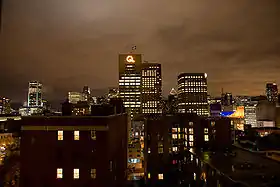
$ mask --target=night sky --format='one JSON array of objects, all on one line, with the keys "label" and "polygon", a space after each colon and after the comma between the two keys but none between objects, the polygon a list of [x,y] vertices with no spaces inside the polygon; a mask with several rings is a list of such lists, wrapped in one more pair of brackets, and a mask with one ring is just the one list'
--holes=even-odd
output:
[{"label": "night sky", "polygon": [[0,95],[6,96],[19,101],[25,99],[29,80],[41,80],[45,87],[44,92],[47,99],[61,98],[69,91],[80,91],[85,83],[96,90],[118,85],[118,53],[125,53],[130,51],[132,45],[137,45],[137,53],[144,53],[144,60],[162,63],[164,95],[166,95],[172,87],[176,87],[176,77],[181,72],[208,72],[209,93],[213,95],[219,95],[223,86],[224,91],[231,92],[235,95],[259,95],[264,93],[265,83],[269,81],[275,81],[280,85],[280,0],[172,0],[30,0],[4,0],[3,11],[3,25],[0,37]]}]

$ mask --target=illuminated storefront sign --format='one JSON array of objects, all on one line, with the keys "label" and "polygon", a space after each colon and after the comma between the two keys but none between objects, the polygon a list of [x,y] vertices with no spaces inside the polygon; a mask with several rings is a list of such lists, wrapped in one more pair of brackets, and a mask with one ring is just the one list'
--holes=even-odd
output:
[{"label": "illuminated storefront sign", "polygon": [[126,57],[126,61],[130,63],[135,63],[135,61],[133,57],[133,56],[130,55]]}]

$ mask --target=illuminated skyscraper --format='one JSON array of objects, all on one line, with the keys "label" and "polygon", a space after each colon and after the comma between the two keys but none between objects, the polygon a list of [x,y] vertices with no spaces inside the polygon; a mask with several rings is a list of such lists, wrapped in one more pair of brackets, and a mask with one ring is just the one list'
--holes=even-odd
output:
[{"label": "illuminated skyscraper", "polygon": [[160,104],[162,97],[162,89],[161,68],[161,64],[155,63],[143,63],[142,66],[142,94],[141,98],[142,108],[142,113],[145,114],[149,114],[162,113],[162,108],[161,110]]},{"label": "illuminated skyscraper", "polygon": [[83,89],[82,96],[83,94],[83,100],[85,101],[89,101],[90,97],[90,88],[88,86],[84,86]]},{"label": "illuminated skyscraper", "polygon": [[11,112],[11,110],[10,99],[6,98],[0,98],[0,114],[10,114]]},{"label": "illuminated skyscraper", "polygon": [[208,116],[209,114],[208,104],[207,97],[207,74],[205,73],[183,73],[178,76],[178,112],[181,113],[196,113],[201,116]]},{"label": "illuminated skyscraper", "polygon": [[141,54],[120,54],[119,57],[119,92],[120,96],[123,101],[124,106],[129,113],[133,116],[133,114],[135,114],[140,113],[141,101],[141,69],[142,59]]},{"label": "illuminated skyscraper", "polygon": [[278,100],[278,91],[277,84],[275,83],[267,83],[266,86],[266,94],[268,101],[273,102],[277,102]]},{"label": "illuminated skyscraper", "polygon": [[42,99],[42,84],[38,81],[32,81],[30,82],[29,82],[28,99],[28,107],[41,107],[43,106]]}]

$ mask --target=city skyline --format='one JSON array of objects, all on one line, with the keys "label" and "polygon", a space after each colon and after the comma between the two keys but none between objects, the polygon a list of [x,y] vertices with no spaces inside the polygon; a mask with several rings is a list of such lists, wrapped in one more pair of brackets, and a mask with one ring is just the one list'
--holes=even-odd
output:
[{"label": "city skyline", "polygon": [[[26,98],[27,85],[29,80],[38,80],[43,83],[45,96],[51,99],[66,96],[69,91],[80,91],[83,84],[95,89],[105,89],[118,85],[118,54],[129,52],[132,45],[137,45],[137,53],[144,54],[143,59],[162,64],[163,95],[167,95],[172,87],[176,87],[176,77],[183,72],[208,74],[208,95],[220,95],[222,87],[227,92],[231,92],[235,95],[258,95],[265,94],[265,83],[270,82],[280,83],[280,77],[276,75],[280,69],[279,62],[280,24],[278,20],[279,14],[279,1],[245,1],[241,2],[231,1],[223,2],[219,1],[205,2],[183,1],[177,4],[161,0],[160,10],[155,11],[157,3],[148,1],[134,2],[124,0],[110,3],[94,1],[70,2],[66,4],[52,0],[38,3],[33,0],[27,0],[23,2],[5,1],[3,5],[3,23],[0,38],[0,60],[2,67],[0,78],[1,95],[16,100],[22,100]],[[217,8],[211,12],[211,5]],[[143,15],[143,8],[147,12]]]}]

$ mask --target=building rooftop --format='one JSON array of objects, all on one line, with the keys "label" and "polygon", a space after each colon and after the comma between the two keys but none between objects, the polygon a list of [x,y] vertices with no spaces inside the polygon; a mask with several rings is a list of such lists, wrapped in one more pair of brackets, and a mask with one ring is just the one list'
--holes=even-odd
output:
[{"label": "building rooftop", "polygon": [[279,174],[280,163],[265,157],[259,154],[237,148],[233,148],[232,152],[234,154],[219,152],[220,153],[208,152],[203,152],[199,150],[192,149],[191,152],[199,157],[203,162],[208,164],[211,167],[215,169],[227,177],[231,180],[235,182],[243,184],[244,186],[253,187],[273,187],[280,186],[280,172]]}]

